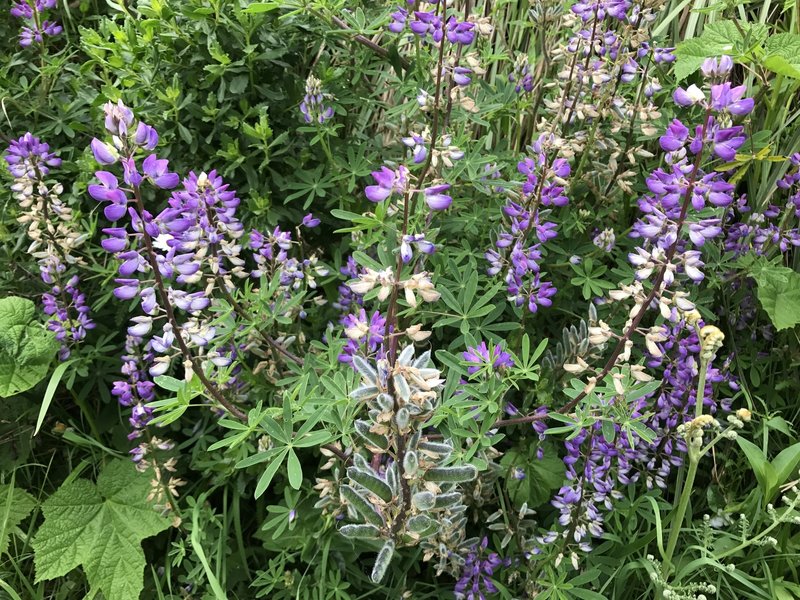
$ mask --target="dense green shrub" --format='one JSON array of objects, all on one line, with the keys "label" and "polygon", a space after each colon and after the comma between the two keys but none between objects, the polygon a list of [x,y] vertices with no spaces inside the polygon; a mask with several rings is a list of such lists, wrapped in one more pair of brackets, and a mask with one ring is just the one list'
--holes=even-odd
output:
[{"label": "dense green shrub", "polygon": [[12,598],[576,598],[800,598],[798,523],[800,311],[800,5],[674,0],[371,2],[333,0],[78,2],[16,0],[1,25],[0,101],[4,155],[0,257],[0,596]]}]

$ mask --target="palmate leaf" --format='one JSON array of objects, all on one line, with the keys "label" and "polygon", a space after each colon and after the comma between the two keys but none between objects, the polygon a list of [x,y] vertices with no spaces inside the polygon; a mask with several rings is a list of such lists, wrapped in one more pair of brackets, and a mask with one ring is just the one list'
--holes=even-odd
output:
[{"label": "palmate leaf", "polygon": [[10,532],[26,518],[36,505],[35,499],[28,493],[24,490],[7,485],[0,484],[0,555],[6,552],[8,545]]},{"label": "palmate leaf", "polygon": [[774,265],[757,264],[752,274],[757,283],[757,294],[760,302],[778,331],[794,327],[800,323],[800,273],[786,267]]},{"label": "palmate leaf", "polygon": [[45,377],[58,346],[53,333],[47,330],[35,320],[35,306],[33,302],[23,298],[10,297],[0,299],[0,397],[8,397],[30,389]]},{"label": "palmate leaf", "polygon": [[800,79],[800,35],[793,33],[780,33],[769,37],[765,45],[765,55],[762,60],[763,65],[768,69],[776,73],[796,79]]},{"label": "palmate leaf", "polygon": [[100,590],[106,598],[117,600],[138,600],[144,584],[143,577],[145,558],[141,546],[141,540],[155,535],[169,527],[169,519],[160,516],[146,499],[150,489],[149,477],[136,471],[132,462],[119,460],[111,463],[104,469],[95,484],[85,479],[78,479],[65,484],[43,504],[42,509],[45,519],[33,541],[37,582],[64,576],[75,567],[82,566],[92,590]]}]

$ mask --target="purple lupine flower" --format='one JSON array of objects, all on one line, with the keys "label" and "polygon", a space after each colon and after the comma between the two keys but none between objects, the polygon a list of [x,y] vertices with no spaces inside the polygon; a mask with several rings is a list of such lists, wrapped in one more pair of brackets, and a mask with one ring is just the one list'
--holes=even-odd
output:
[{"label": "purple lupine flower", "polygon": [[404,263],[409,263],[413,256],[413,251],[412,246],[416,246],[418,250],[424,254],[432,254],[435,250],[435,245],[425,239],[425,234],[410,234],[402,236],[400,251],[401,258]]},{"label": "purple lupine flower", "polygon": [[[43,294],[42,301],[45,314],[51,317],[48,321],[47,328],[56,334],[56,338],[61,344],[58,356],[61,361],[68,359],[71,353],[70,345],[81,341],[85,338],[87,330],[93,329],[96,325],[89,317],[90,308],[86,303],[85,295],[79,291],[78,286],[80,281],[77,275],[73,275],[63,287],[57,284],[52,287],[50,293]],[[66,305],[62,302],[66,300]]]},{"label": "purple lupine flower", "polygon": [[612,251],[615,245],[615,238],[614,229],[607,228],[597,234],[592,240],[594,245],[607,253]]},{"label": "purple lupine flower", "polygon": [[701,103],[706,100],[706,96],[704,92],[694,84],[685,89],[680,87],[678,87],[673,94],[673,99],[676,104],[683,107],[686,107]]},{"label": "purple lupine flower", "polygon": [[[61,344],[59,355],[60,360],[65,360],[71,355],[71,348],[85,338],[87,330],[93,329],[95,325],[89,316],[89,309],[85,297],[78,288],[80,281],[78,276],[68,272],[69,265],[77,263],[79,259],[71,254],[74,248],[80,244],[80,234],[72,228],[72,210],[59,199],[63,189],[60,184],[52,184],[44,178],[50,173],[49,167],[59,166],[62,162],[50,152],[49,146],[28,132],[18,139],[11,142],[4,156],[14,180],[11,188],[23,211],[18,220],[27,225],[27,233],[34,243],[31,247],[32,253],[38,260],[40,277],[51,289],[41,297],[45,314],[49,316],[47,327]],[[46,236],[41,235],[42,229],[50,233]]]},{"label": "purple lupine flower", "polygon": [[158,134],[154,128],[140,121],[137,126],[134,138],[134,142],[146,150],[153,150],[157,146],[159,139]]},{"label": "purple lupine flower", "polygon": [[373,202],[381,202],[387,199],[394,193],[400,195],[404,195],[407,190],[409,182],[409,173],[407,168],[401,165],[396,171],[383,166],[380,171],[373,171],[372,175],[377,184],[365,187],[365,194],[368,199]]},{"label": "purple lupine flower", "polygon": [[353,358],[356,354],[369,355],[377,353],[380,358],[384,352],[383,343],[386,324],[386,318],[377,310],[368,318],[365,310],[361,308],[357,313],[346,315],[340,320],[348,341],[338,359],[342,363],[352,363]]},{"label": "purple lupine flower", "polygon": [[33,179],[37,178],[37,171],[42,176],[49,175],[49,167],[57,167],[61,165],[61,159],[56,157],[51,151],[48,144],[40,141],[40,139],[27,132],[20,139],[12,140],[6,151],[5,160],[12,175],[18,178],[28,178]]},{"label": "purple lupine flower", "polygon": [[429,187],[424,190],[425,202],[431,209],[436,211],[445,210],[451,205],[453,200],[452,197],[444,193],[450,188],[450,184],[440,184]]},{"label": "purple lupine flower", "polygon": [[653,59],[656,64],[661,64],[663,63],[668,64],[673,62],[677,59],[674,53],[675,47],[664,47],[662,48],[653,48]]},{"label": "purple lupine flower", "polygon": [[551,298],[557,293],[557,289],[549,282],[541,280],[538,273],[534,278],[529,294],[528,301],[528,310],[533,313],[537,312],[539,306],[549,307],[553,305]]},{"label": "purple lupine flower", "polygon": [[17,0],[11,5],[10,14],[14,17],[29,21],[29,26],[23,26],[20,31],[19,42],[21,47],[28,47],[35,43],[42,44],[46,36],[53,37],[59,35],[64,29],[57,22],[41,18],[44,11],[55,7],[56,0],[36,0],[32,5],[25,0]]},{"label": "purple lupine flower", "polygon": [[724,55],[718,58],[714,57],[705,59],[701,66],[701,71],[704,77],[711,79],[714,78],[723,78],[728,76],[733,67],[733,62],[730,56]]},{"label": "purple lupine flower", "polygon": [[450,42],[454,44],[469,45],[473,42],[475,36],[474,27],[475,27],[474,23],[466,22],[458,22],[454,16],[451,16],[447,22],[447,37]]},{"label": "purple lupine flower", "polygon": [[679,119],[673,119],[664,135],[659,138],[659,142],[662,149],[668,152],[673,152],[682,149],[688,141],[689,135],[689,130]]},{"label": "purple lupine flower", "polygon": [[741,126],[733,126],[735,127],[720,128],[713,131],[712,150],[714,154],[726,161],[730,161],[734,160],[737,150],[746,142],[746,137],[743,132],[744,128]]},{"label": "purple lupine flower", "polygon": [[143,160],[142,167],[144,173],[150,180],[154,186],[163,189],[171,189],[175,187],[179,184],[180,180],[179,176],[175,173],[168,172],[168,159],[158,159],[155,154],[151,154]]},{"label": "purple lupine flower", "polygon": [[[337,309],[345,313],[349,312],[352,305],[362,306],[363,302],[362,296],[353,291],[348,285],[341,283],[337,289],[339,295],[337,301],[332,305]],[[343,266],[338,270],[349,280],[358,278],[361,271],[358,265],[352,255],[350,255]]]},{"label": "purple lupine flower", "polygon": [[733,115],[742,116],[750,113],[754,107],[754,98],[742,98],[746,92],[746,86],[742,85],[736,87],[732,87],[730,82],[723,82],[725,83],[711,86],[711,97],[710,104],[713,109],[720,112],[726,111]]},{"label": "purple lupine flower", "polygon": [[302,224],[305,227],[310,228],[314,228],[320,225],[321,222],[319,218],[314,217],[312,213],[308,213],[303,217]]},{"label": "purple lupine flower", "polygon": [[18,0],[13,3],[11,8],[9,12],[12,16],[16,18],[29,19],[33,19],[33,14],[34,8],[31,7],[26,0]]},{"label": "purple lupine flower", "polygon": [[114,148],[94,137],[91,143],[91,147],[95,160],[102,165],[111,165],[117,162],[119,158],[118,154]]},{"label": "purple lupine flower", "polygon": [[466,67],[457,66],[453,68],[452,73],[453,81],[458,85],[463,87],[469,85],[471,82],[471,78],[472,70]]},{"label": "purple lupine flower", "polygon": [[443,29],[443,23],[441,18],[432,12],[420,11],[414,11],[414,19],[409,24],[411,31],[424,40],[429,34],[435,43],[440,43],[444,36]]},{"label": "purple lupine flower", "polygon": [[[500,231],[495,245],[505,253],[489,250],[485,255],[491,264],[489,274],[497,274],[506,269],[505,280],[510,301],[520,307],[526,305],[531,312],[537,312],[539,306],[550,306],[556,289],[551,283],[541,280],[539,264],[542,258],[542,245],[556,236],[556,225],[543,219],[545,213],[536,208],[533,212],[527,207],[537,205],[561,207],[569,202],[565,193],[566,179],[570,173],[569,163],[565,159],[555,158],[551,164],[544,151],[555,141],[552,136],[546,134],[539,137],[530,148],[533,154],[518,163],[518,172],[527,177],[521,188],[525,198],[519,202],[509,199],[502,211],[510,220],[508,230]],[[538,239],[538,243],[531,244],[527,239],[532,229]]]},{"label": "purple lupine flower", "polygon": [[532,92],[534,84],[534,80],[530,70],[528,59],[527,55],[519,55],[515,61],[513,72],[508,77],[508,81],[515,84],[515,92],[519,94],[523,92],[528,93]]},{"label": "purple lupine flower", "polygon": [[499,566],[509,566],[511,561],[501,559],[498,554],[493,552],[485,554],[488,543],[488,538],[484,537],[479,544],[475,545],[465,558],[461,575],[454,588],[456,600],[486,600],[486,594],[493,594],[499,591],[490,578]]},{"label": "purple lupine flower", "polygon": [[45,36],[54,37],[63,32],[63,27],[55,22],[44,20],[40,26],[33,25],[32,27],[24,26],[20,29],[19,41],[21,47],[28,47],[35,43],[39,44],[43,43]]},{"label": "purple lupine flower", "polygon": [[466,351],[461,354],[464,360],[472,364],[467,370],[470,376],[486,366],[490,366],[494,370],[500,370],[513,367],[514,362],[509,353],[505,352],[498,343],[491,351],[483,340],[477,347],[468,347]]},{"label": "purple lupine flower", "polygon": [[408,18],[408,10],[402,7],[398,7],[398,9],[390,15],[391,21],[388,27],[389,31],[396,33],[400,33],[404,30],[407,18]]},{"label": "purple lupine flower", "polygon": [[585,23],[594,19],[601,21],[605,19],[607,15],[619,20],[626,20],[627,12],[632,3],[630,0],[582,0],[572,4],[571,9],[573,13],[580,17]]},{"label": "purple lupine flower", "polygon": [[128,132],[134,122],[134,113],[119,99],[116,103],[109,101],[104,106],[104,110],[105,116],[104,121],[104,125],[108,133],[112,135],[127,139]]},{"label": "purple lupine flower", "polygon": [[119,183],[118,179],[111,173],[106,171],[96,171],[95,176],[100,182],[100,184],[91,184],[88,188],[88,192],[93,199],[102,202],[109,202],[104,209],[104,214],[109,221],[116,221],[126,214],[129,199],[124,191],[118,187]]},{"label": "purple lupine flower", "polygon": [[411,133],[409,136],[401,138],[402,143],[407,147],[412,149],[413,161],[416,165],[424,162],[427,157],[428,153],[426,145],[426,141],[423,135],[414,133]]}]

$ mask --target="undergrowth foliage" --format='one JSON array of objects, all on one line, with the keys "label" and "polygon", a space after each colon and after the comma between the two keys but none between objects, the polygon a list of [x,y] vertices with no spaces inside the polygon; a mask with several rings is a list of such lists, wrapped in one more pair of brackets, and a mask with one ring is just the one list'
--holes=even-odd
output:
[{"label": "undergrowth foliage", "polygon": [[800,4],[680,2],[676,0],[351,2],[341,0],[97,1],[14,0],[1,26],[5,61],[0,67],[5,167],[0,222],[0,597],[6,598],[453,598],[627,599],[800,598],[800,442],[797,438],[800,348]]}]

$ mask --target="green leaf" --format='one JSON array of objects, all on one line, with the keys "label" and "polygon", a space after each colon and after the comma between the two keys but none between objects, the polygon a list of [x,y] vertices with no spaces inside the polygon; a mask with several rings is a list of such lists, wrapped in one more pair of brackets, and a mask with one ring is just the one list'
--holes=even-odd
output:
[{"label": "green leaf", "polygon": [[260,497],[268,487],[277,471],[280,467],[289,450],[288,446],[279,449],[277,455],[267,467],[261,477],[260,477],[255,490],[255,498]]},{"label": "green leaf", "polygon": [[280,3],[273,1],[269,1],[265,2],[255,2],[251,3],[245,8],[243,12],[248,13],[257,14],[271,11],[276,9],[280,7]]},{"label": "green leaf", "polygon": [[757,283],[757,294],[760,302],[778,331],[791,328],[800,323],[800,274],[786,267],[769,265],[764,265],[753,270],[752,274]]},{"label": "green leaf", "polygon": [[762,60],[762,64],[768,69],[778,74],[798,79],[800,79],[800,35],[792,33],[781,33],[770,36],[765,45],[765,54]]},{"label": "green leaf", "polygon": [[58,365],[52,374],[41,403],[37,420],[33,435],[37,435],[40,429],[56,391],[65,371],[76,360],[70,360],[62,363]]},{"label": "green leaf", "polygon": [[36,506],[36,502],[33,496],[21,489],[8,485],[0,484],[0,556],[6,552],[8,546],[10,531],[20,524]]},{"label": "green leaf", "polygon": [[36,582],[62,577],[78,566],[82,566],[92,591],[100,591],[107,598],[118,600],[138,600],[144,585],[143,574],[146,561],[140,544],[143,539],[156,535],[169,527],[169,519],[160,516],[146,499],[150,491],[150,477],[138,472],[131,461],[117,460],[106,466],[95,484],[85,479],[77,479],[65,484],[43,503],[44,523],[39,529],[32,543],[35,553]]},{"label": "green leaf", "polygon": [[751,442],[741,437],[737,437],[736,440],[738,445],[744,452],[755,474],[757,480],[765,498],[767,498],[769,490],[776,479],[775,471],[773,467],[768,461],[762,450],[757,446]]},{"label": "green leaf", "polygon": [[777,491],[777,487],[786,482],[795,472],[800,461],[800,441],[786,448],[777,455],[771,463],[776,475],[776,480],[773,488],[766,500],[770,500],[773,494]]},{"label": "green leaf", "polygon": [[35,307],[33,302],[23,298],[9,297],[0,300],[0,397],[8,397],[30,389],[45,377],[58,346],[53,333],[48,331],[35,320]]},{"label": "green leaf", "polygon": [[302,473],[302,468],[299,460],[294,450],[290,448],[288,452],[287,467],[289,482],[292,488],[297,490],[301,488],[303,474]]}]

